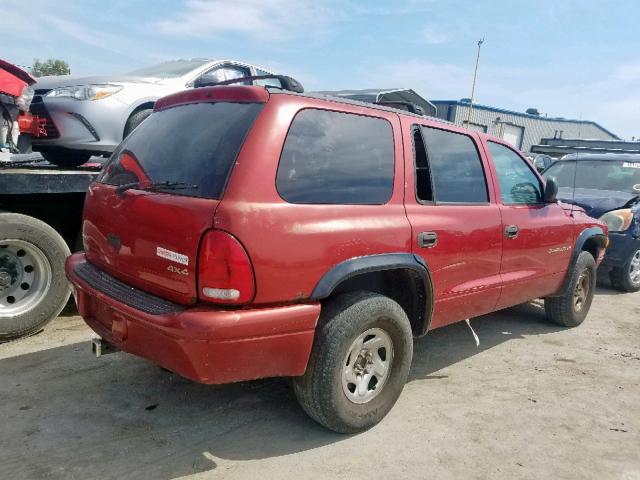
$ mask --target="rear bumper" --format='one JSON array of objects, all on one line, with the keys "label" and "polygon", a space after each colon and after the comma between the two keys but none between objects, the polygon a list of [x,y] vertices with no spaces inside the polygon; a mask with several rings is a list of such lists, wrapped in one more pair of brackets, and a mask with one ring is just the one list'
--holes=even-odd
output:
[{"label": "rear bumper", "polygon": [[633,252],[640,248],[640,238],[637,238],[628,233],[609,233],[609,237],[610,243],[603,261],[602,264],[603,268],[623,267]]},{"label": "rear bumper", "polygon": [[126,304],[102,291],[79,276],[75,270],[87,262],[83,252],[70,256],[66,264],[66,273],[73,285],[79,312],[89,326],[99,335],[123,351],[146,358],[161,366],[192,380],[210,384],[217,384],[275,376],[300,376],[306,369],[320,308],[318,303],[243,310],[225,310],[207,307],[184,308],[176,305],[174,310],[159,314],[150,314]]}]

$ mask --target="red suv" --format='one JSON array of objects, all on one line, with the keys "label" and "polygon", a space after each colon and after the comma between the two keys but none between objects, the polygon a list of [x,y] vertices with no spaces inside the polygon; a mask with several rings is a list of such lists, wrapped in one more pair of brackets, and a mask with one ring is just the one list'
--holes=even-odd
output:
[{"label": "red suv", "polygon": [[413,339],[434,328],[542,297],[550,321],[573,327],[585,320],[594,293],[596,268],[607,244],[606,226],[575,207],[556,202],[556,182],[544,181],[523,157],[503,141],[427,117],[373,104],[257,86],[216,86],[187,91],[158,100],[153,114],[119,145],[98,180],[90,186],[86,199],[83,227],[84,251],[71,256],[66,264],[81,315],[103,341],[198,382],[216,384],[276,376],[293,376],[294,390],[305,411],[322,425],[339,432],[356,432],[371,427],[385,416],[401,393],[411,365]]}]

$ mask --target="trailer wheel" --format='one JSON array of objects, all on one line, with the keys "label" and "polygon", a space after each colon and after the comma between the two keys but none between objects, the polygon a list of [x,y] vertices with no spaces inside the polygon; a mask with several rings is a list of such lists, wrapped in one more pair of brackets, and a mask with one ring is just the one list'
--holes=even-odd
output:
[{"label": "trailer wheel", "polygon": [[35,333],[58,315],[65,305],[70,295],[70,286],[66,278],[64,267],[65,260],[71,253],[64,240],[52,227],[37,219],[24,215],[12,213],[0,213],[0,342]]}]

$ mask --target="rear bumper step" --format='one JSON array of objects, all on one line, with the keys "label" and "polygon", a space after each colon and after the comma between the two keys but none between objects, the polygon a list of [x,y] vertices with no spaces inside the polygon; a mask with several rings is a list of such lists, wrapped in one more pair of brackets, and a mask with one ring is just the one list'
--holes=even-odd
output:
[{"label": "rear bumper step", "polygon": [[94,355],[99,358],[99,357],[119,351],[119,349],[112,344],[108,342],[102,338],[93,338],[91,341],[91,348]]}]

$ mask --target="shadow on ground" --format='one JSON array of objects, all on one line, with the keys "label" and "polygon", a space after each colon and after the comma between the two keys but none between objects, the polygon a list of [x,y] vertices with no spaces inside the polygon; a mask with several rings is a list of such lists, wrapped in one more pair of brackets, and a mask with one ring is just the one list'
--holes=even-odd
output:
[{"label": "shadow on ground", "polygon": [[[0,478],[121,478],[126,477],[164,479],[215,469],[224,460],[251,460],[285,455],[316,448],[349,438],[326,431],[307,418],[295,401],[289,383],[281,378],[223,386],[208,386],[196,384],[164,371],[143,360],[119,352],[97,360],[90,355],[89,345],[83,342],[0,360],[0,417],[4,418],[0,436]],[[410,382],[421,382],[436,379],[446,382],[446,375],[437,373],[442,369],[509,340],[554,332],[560,329],[544,320],[544,311],[537,302],[471,320],[482,342],[478,349],[466,324],[460,323],[437,330],[416,342]]]}]

